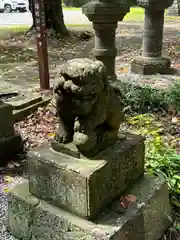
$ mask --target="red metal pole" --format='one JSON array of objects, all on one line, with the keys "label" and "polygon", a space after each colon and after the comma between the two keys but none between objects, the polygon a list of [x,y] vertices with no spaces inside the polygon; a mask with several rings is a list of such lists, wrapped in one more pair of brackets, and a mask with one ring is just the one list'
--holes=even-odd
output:
[{"label": "red metal pole", "polygon": [[35,0],[35,14],[37,33],[37,38],[36,36],[37,42],[37,54],[39,66],[40,87],[41,90],[47,90],[50,88],[49,79],[49,72],[48,59],[47,40],[47,34],[45,21],[44,2],[43,0]]}]

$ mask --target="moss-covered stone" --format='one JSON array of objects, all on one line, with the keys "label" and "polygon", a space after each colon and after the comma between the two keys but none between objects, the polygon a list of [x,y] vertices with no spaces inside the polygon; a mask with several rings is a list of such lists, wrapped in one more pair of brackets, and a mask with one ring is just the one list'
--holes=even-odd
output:
[{"label": "moss-covered stone", "polygon": [[131,184],[142,175],[144,174],[144,140],[142,137],[133,135],[126,135],[126,137],[118,141],[113,145],[102,152],[93,159],[81,158],[76,158],[50,150],[49,146],[45,145],[30,152],[28,156],[29,176],[30,192],[36,196],[52,204],[65,209],[80,216],[87,218],[92,218],[98,214],[98,212],[116,196],[121,193]]},{"label": "moss-covered stone", "polygon": [[17,186],[10,192],[9,199],[9,222],[8,226],[10,233],[19,239],[24,240],[30,239],[33,240],[68,240],[93,240],[97,239],[112,240],[157,240],[162,234],[171,224],[168,219],[171,217],[171,210],[168,198],[168,189],[164,179],[161,177],[151,177],[145,176],[138,181],[132,188],[126,191],[125,195],[135,195],[137,199],[134,203],[130,204],[124,213],[116,210],[116,200],[102,212],[99,214],[98,218],[93,221],[89,221],[73,215],[49,204],[43,201],[40,201],[27,192],[29,192],[28,182],[26,182]]}]

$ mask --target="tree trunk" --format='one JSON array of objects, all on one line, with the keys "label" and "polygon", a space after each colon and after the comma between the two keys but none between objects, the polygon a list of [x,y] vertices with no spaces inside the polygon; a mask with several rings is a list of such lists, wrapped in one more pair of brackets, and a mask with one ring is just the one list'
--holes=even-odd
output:
[{"label": "tree trunk", "polygon": [[[46,27],[48,29],[52,29],[54,30],[56,34],[65,36],[68,35],[68,31],[65,25],[64,20],[62,6],[62,0],[51,0],[51,3],[50,0],[44,0],[45,8]],[[34,0],[29,0],[29,8],[32,14],[33,22],[33,24],[31,28],[36,28],[35,17],[34,4]]]},{"label": "tree trunk", "polygon": [[35,19],[35,14],[34,1],[33,0],[29,0],[29,9],[32,14],[33,23],[30,29],[32,29],[36,28]]}]

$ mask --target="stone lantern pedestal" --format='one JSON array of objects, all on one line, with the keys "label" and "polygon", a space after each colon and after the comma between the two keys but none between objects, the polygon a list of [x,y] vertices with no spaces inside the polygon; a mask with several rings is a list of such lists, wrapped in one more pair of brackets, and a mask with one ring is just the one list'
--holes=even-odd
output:
[{"label": "stone lantern pedestal", "polygon": [[94,32],[95,30],[95,45],[93,51],[95,58],[103,62],[106,68],[107,74],[110,80],[116,79],[115,70],[115,59],[117,52],[115,44],[115,32],[117,27],[118,21],[122,21],[125,15],[129,12],[129,8],[127,4],[120,0],[114,0],[116,1],[110,0],[93,0],[83,6],[83,12],[93,24]]},{"label": "stone lantern pedestal", "polygon": [[7,165],[8,161],[13,160],[19,154],[23,153],[23,142],[21,136],[15,131],[13,123],[13,113],[12,106],[9,104],[0,101],[0,166],[3,167]]},{"label": "stone lantern pedestal", "polygon": [[145,8],[144,32],[143,41],[143,51],[142,56],[136,57],[133,61],[131,65],[131,71],[138,74],[147,75],[160,73],[161,74],[165,74],[169,73],[171,63],[169,59],[162,57],[163,32],[164,19],[164,15],[165,9],[171,6],[174,0],[137,0],[138,5]]}]

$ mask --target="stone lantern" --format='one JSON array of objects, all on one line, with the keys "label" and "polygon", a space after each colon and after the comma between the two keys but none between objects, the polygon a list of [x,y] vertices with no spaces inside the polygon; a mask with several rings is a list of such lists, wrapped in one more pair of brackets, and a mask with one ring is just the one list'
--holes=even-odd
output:
[{"label": "stone lantern", "polygon": [[93,0],[83,6],[82,10],[83,12],[93,24],[93,26],[95,33],[95,45],[93,51],[95,58],[103,62],[106,68],[107,74],[110,80],[116,79],[115,70],[115,59],[117,52],[115,41],[115,34],[118,22],[123,20],[124,16],[129,12],[129,7],[127,1],[121,0]]},{"label": "stone lantern", "polygon": [[170,72],[170,67],[171,63],[169,59],[162,57],[163,32],[164,18],[165,9],[171,6],[174,0],[137,0],[137,4],[141,7],[145,8],[144,30],[143,43],[143,51],[142,56],[136,57],[133,61],[131,65],[131,71],[135,73],[146,75],[153,74],[166,74]]}]

